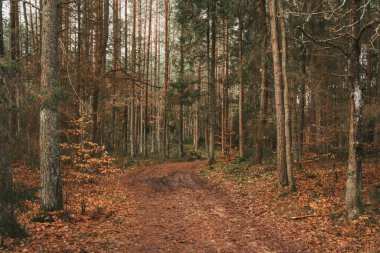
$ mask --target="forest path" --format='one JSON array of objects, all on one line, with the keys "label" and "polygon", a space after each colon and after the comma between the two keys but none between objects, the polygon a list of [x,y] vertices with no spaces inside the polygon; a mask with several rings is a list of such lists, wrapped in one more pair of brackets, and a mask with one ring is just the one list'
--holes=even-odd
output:
[{"label": "forest path", "polygon": [[168,163],[157,164],[134,170],[119,181],[125,187],[126,199],[126,204],[133,207],[123,222],[125,226],[125,231],[119,239],[124,252],[306,252],[307,248],[299,246],[290,235],[283,231],[273,228],[268,224],[248,206],[242,206],[235,201],[235,197],[226,191],[208,183],[199,173],[207,164],[203,161]]}]

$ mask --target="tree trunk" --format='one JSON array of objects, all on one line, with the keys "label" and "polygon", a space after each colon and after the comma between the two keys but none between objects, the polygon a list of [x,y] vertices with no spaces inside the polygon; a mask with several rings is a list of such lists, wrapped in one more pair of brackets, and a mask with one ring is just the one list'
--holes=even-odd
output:
[{"label": "tree trunk", "polygon": [[210,112],[210,122],[209,145],[209,152],[208,163],[211,164],[215,163],[215,143],[216,121],[216,103],[217,105],[216,98],[216,23],[217,19],[216,10],[216,1],[214,0],[211,4],[211,63],[209,88],[210,96],[210,104],[209,108]]},{"label": "tree trunk", "polygon": [[282,84],[281,76],[282,76],[280,59],[279,48],[279,41],[277,27],[277,0],[269,0],[269,6],[271,34],[271,41],[273,60],[274,76],[275,94],[276,114],[277,146],[277,166],[278,178],[280,185],[287,185],[288,183],[286,165],[285,145],[284,126],[284,119],[283,115],[284,109],[283,105]]},{"label": "tree trunk", "polygon": [[298,160],[296,161],[298,165],[298,169],[302,169],[302,163],[303,149],[304,129],[305,109],[305,98],[306,94],[305,84],[305,80],[307,80],[306,75],[307,75],[306,70],[306,53],[305,51],[302,57],[301,70],[301,71],[305,79],[301,81],[300,87],[299,108],[299,124],[298,147],[298,151],[297,149],[298,155],[297,154]]},{"label": "tree trunk", "polygon": [[148,157],[147,137],[148,121],[148,107],[149,103],[148,98],[148,91],[150,80],[149,76],[150,66],[150,58],[151,38],[152,22],[152,18],[153,0],[150,0],[149,9],[148,33],[147,53],[146,68],[146,75],[145,96],[145,116],[144,123],[145,121],[144,132],[144,157]]},{"label": "tree trunk", "polygon": [[0,57],[4,57],[5,53],[4,48],[4,34],[3,21],[3,17],[2,13],[3,9],[3,4],[1,0],[0,2]]},{"label": "tree trunk", "polygon": [[226,19],[226,30],[225,51],[225,78],[223,88],[223,98],[222,119],[222,154],[225,155],[227,151],[228,121],[228,113],[229,101],[228,97],[229,81],[229,34],[229,28],[228,19]]},{"label": "tree trunk", "polygon": [[98,142],[98,109],[99,91],[99,87],[100,79],[102,78],[101,74],[102,70],[102,55],[103,21],[103,0],[97,0],[95,3],[95,59],[94,68],[95,66],[94,73],[95,77],[94,86],[92,97],[92,122],[93,126],[92,131],[92,142]]},{"label": "tree trunk", "polygon": [[[17,225],[14,216],[14,212],[12,200],[13,192],[13,187],[11,165],[11,148],[9,134],[5,127],[6,123],[4,122],[0,122],[0,186],[0,236],[13,236],[16,234],[18,226]],[[2,105],[0,103],[0,109],[4,109]]]},{"label": "tree trunk", "polygon": [[239,68],[238,72],[239,78],[239,156],[240,158],[244,157],[244,140],[245,136],[244,135],[243,108],[244,89],[243,78],[243,57],[242,32],[243,26],[242,19],[243,18],[239,17],[239,30],[238,34],[239,40],[239,49],[238,47],[239,55]]},{"label": "tree trunk", "polygon": [[81,58],[82,48],[82,32],[81,5],[81,0],[78,0],[77,5],[77,19],[78,25],[77,38],[77,42],[76,63],[76,80],[77,86],[76,91],[78,98],[77,112],[77,116],[80,117],[82,113],[81,91],[81,76],[82,78],[81,71],[81,64],[82,56]]},{"label": "tree trunk", "polygon": [[168,96],[169,74],[169,0],[165,0],[165,63],[164,84],[164,99],[163,118],[164,122],[163,127],[163,152],[164,158],[168,158],[169,154],[168,153],[168,131],[167,127],[168,119],[167,110],[168,112]]},{"label": "tree trunk", "polygon": [[178,124],[179,130],[178,134],[179,142],[179,154],[180,158],[185,156],[184,149],[184,127],[183,104],[184,94],[183,96],[184,86],[184,29],[183,24],[181,24],[180,39],[179,38],[180,48],[180,52],[179,73],[179,120]]},{"label": "tree trunk", "polygon": [[[125,31],[124,38],[125,54],[124,63],[124,67],[127,72],[128,70],[128,1],[125,2],[124,17],[124,33]],[[129,108],[126,101],[125,100],[124,109],[124,114],[123,112],[124,117],[123,122],[124,122],[123,135],[123,154],[127,154],[128,152],[128,128],[129,124],[128,123],[129,117],[128,108]],[[126,93],[125,98],[126,100],[131,95]]]},{"label": "tree trunk", "polygon": [[263,149],[266,132],[265,130],[267,121],[266,119],[267,115],[268,105],[268,86],[266,78],[267,65],[266,56],[266,45],[267,47],[266,38],[267,34],[266,15],[266,0],[260,0],[260,28],[261,50],[260,69],[261,85],[260,102],[259,121],[258,125],[256,142],[255,155],[255,163],[260,164],[262,163],[263,155]]},{"label": "tree trunk", "polygon": [[[10,61],[15,62],[20,56],[20,42],[19,33],[20,29],[19,24],[19,6],[18,1],[10,1]],[[18,87],[18,76],[13,77],[13,83],[10,89],[10,105],[9,122],[10,130],[13,135],[16,135],[18,131],[18,116],[19,118],[18,111],[17,99]]]},{"label": "tree trunk", "polygon": [[121,32],[119,8],[120,3],[119,0],[113,0],[113,43],[114,41],[113,50],[113,66],[115,73],[114,80],[112,84],[112,91],[113,95],[112,102],[112,126],[111,143],[111,147],[114,151],[116,148],[117,133],[116,123],[117,125],[116,118],[116,91],[117,73],[121,66]]},{"label": "tree trunk", "polygon": [[58,58],[58,0],[44,0],[42,8],[43,23],[41,53],[41,83],[42,93],[46,96],[40,111],[40,162],[41,184],[41,210],[48,211],[58,210],[63,208],[63,202],[62,187],[60,169],[59,139],[58,126],[58,103],[57,94],[60,84]]},{"label": "tree trunk", "polygon": [[[131,145],[130,147],[131,157],[135,157],[136,153],[136,139],[135,124],[136,120],[135,109],[135,97],[136,93],[135,86],[135,81],[132,81],[131,103],[130,108],[131,106],[130,113],[130,139]],[[131,65],[133,74],[136,78],[136,23],[136,0],[132,0],[132,34],[131,61]]]},{"label": "tree trunk", "polygon": [[356,39],[360,31],[360,0],[351,0],[350,22],[351,26],[351,33],[353,36],[350,42],[350,55],[348,65],[348,80],[351,91],[350,100],[350,120],[349,143],[349,156],[346,189],[346,206],[347,216],[349,220],[355,219],[360,213],[362,209],[361,186],[362,188],[362,155],[363,149],[361,141],[362,120],[363,114],[363,109],[362,88],[359,81],[360,77],[360,43],[359,39]]},{"label": "tree trunk", "polygon": [[28,55],[29,53],[29,32],[28,17],[27,13],[26,2],[23,2],[23,14],[24,18],[25,34],[24,43],[25,51],[25,55]]},{"label": "tree trunk", "polygon": [[284,86],[284,98],[285,120],[285,125],[286,157],[286,162],[287,172],[289,187],[290,191],[296,191],[296,186],[295,181],[293,175],[293,167],[292,148],[292,144],[291,121],[291,116],[289,92],[289,88],[287,76],[287,47],[285,21],[283,6],[282,1],[279,5],[280,17],[281,42],[282,48],[282,69],[281,67],[282,73],[282,78]]}]

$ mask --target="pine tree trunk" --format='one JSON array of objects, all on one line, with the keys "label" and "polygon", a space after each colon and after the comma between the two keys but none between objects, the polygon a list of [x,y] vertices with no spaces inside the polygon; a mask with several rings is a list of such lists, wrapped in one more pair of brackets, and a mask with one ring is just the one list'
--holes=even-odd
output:
[{"label": "pine tree trunk", "polygon": [[154,1],[150,0],[149,9],[148,33],[147,53],[146,68],[146,76],[145,97],[145,116],[144,123],[145,121],[144,132],[144,157],[148,157],[147,137],[148,121],[148,108],[149,102],[148,100],[149,96],[148,91],[150,80],[149,76],[150,72],[150,56],[151,40],[152,20],[152,16],[153,2]]},{"label": "pine tree trunk", "polygon": [[351,38],[350,45],[351,50],[348,65],[348,80],[351,91],[350,102],[350,120],[349,143],[349,156],[346,189],[346,206],[347,216],[349,220],[356,219],[362,210],[362,200],[361,196],[362,178],[362,155],[363,149],[361,139],[363,108],[362,88],[359,81],[360,77],[360,41],[356,39],[360,31],[360,0],[351,0],[350,25],[351,23],[351,33],[354,37]]},{"label": "pine tree trunk", "polygon": [[[19,6],[18,1],[10,1],[10,60],[14,62],[20,57],[20,41],[19,33],[20,29],[19,24]],[[9,128],[12,134],[12,135],[16,135],[18,131],[18,116],[19,118],[18,111],[17,101],[18,83],[18,76],[13,77],[13,83],[10,88],[10,102],[11,108],[9,115]]]},{"label": "pine tree trunk", "polygon": [[279,49],[279,41],[277,27],[277,0],[269,0],[269,6],[271,34],[271,42],[273,59],[274,75],[275,94],[276,114],[277,146],[277,166],[278,178],[280,185],[286,185],[288,184],[286,164],[285,146],[284,125],[284,118],[283,93],[282,82],[281,75],[282,77]]},{"label": "pine tree trunk", "polygon": [[82,78],[81,71],[81,64],[82,56],[81,58],[82,48],[82,32],[81,5],[81,0],[78,0],[77,5],[77,19],[78,25],[77,38],[77,42],[76,63],[76,82],[77,84],[76,91],[78,98],[77,112],[77,116],[80,117],[82,113],[81,89],[82,88],[81,79]]},{"label": "pine tree trunk", "polygon": [[226,21],[226,30],[225,51],[225,79],[223,87],[223,98],[222,119],[222,154],[226,156],[227,150],[227,140],[228,118],[228,106],[229,101],[228,100],[229,78],[229,29],[228,18]]},{"label": "pine tree trunk", "polygon": [[217,104],[216,99],[216,23],[217,19],[216,12],[216,1],[214,0],[211,4],[211,63],[209,88],[210,96],[210,100],[209,102],[211,106],[209,106],[210,110],[210,122],[209,145],[209,152],[208,163],[211,164],[215,163],[215,144],[216,122],[216,114],[217,114],[215,105]]},{"label": "pine tree trunk", "polygon": [[289,96],[289,86],[287,76],[287,47],[285,21],[283,6],[282,1],[279,5],[280,19],[281,40],[282,52],[282,60],[281,62],[282,66],[281,71],[282,69],[282,78],[284,86],[284,101],[285,121],[285,125],[286,159],[287,174],[289,186],[290,191],[296,191],[296,186],[295,181],[293,175],[293,168],[292,145],[291,120],[290,100]]},{"label": "pine tree trunk", "polygon": [[[299,127],[298,142],[298,151],[297,149],[298,155],[297,154],[298,159],[296,161],[298,165],[298,169],[302,169],[302,160],[304,145],[303,146],[304,132],[305,111],[305,95],[306,97],[305,81],[301,80],[300,90],[299,103]],[[306,81],[306,74],[307,76],[306,69],[306,53],[305,51],[302,57],[301,70],[301,71]]]},{"label": "pine tree trunk", "polygon": [[[0,237],[6,235],[13,235],[17,227],[17,225],[14,216],[14,212],[12,200],[13,192],[13,187],[11,165],[11,146],[10,141],[9,134],[5,127],[6,123],[4,122],[0,122],[0,190],[1,188],[0,195]],[[2,106],[0,103],[0,109]]]},{"label": "pine tree trunk", "polygon": [[243,25],[241,17],[239,17],[239,30],[238,34],[239,40],[239,68],[238,72],[239,78],[239,156],[240,158],[244,157],[244,140],[245,136],[244,135],[243,108],[244,89],[243,78],[243,56],[242,33]]},{"label": "pine tree trunk", "polygon": [[178,134],[179,142],[179,155],[180,157],[184,157],[185,153],[184,152],[184,127],[183,104],[184,95],[183,97],[184,84],[184,29],[183,24],[181,24],[180,39],[179,38],[180,48],[180,52],[179,73],[179,119],[178,124],[179,130]]},{"label": "pine tree trunk", "polygon": [[[136,92],[135,83],[133,80],[132,83],[131,99],[130,112],[130,139],[131,145],[130,147],[131,157],[135,157],[136,153],[136,139],[135,124],[136,120],[135,111],[135,100]],[[131,58],[131,62],[133,74],[136,78],[136,23],[136,0],[132,0],[132,35]]]},{"label": "pine tree trunk", "polygon": [[92,142],[98,142],[98,111],[99,89],[99,85],[101,77],[103,59],[102,61],[102,49],[103,27],[103,0],[97,0],[95,3],[95,54],[94,73],[95,77],[94,86],[92,97],[92,122],[93,126],[92,131]]},{"label": "pine tree trunk", "polygon": [[266,56],[266,45],[267,47],[266,38],[267,34],[266,13],[265,0],[260,0],[260,32],[261,48],[260,71],[261,82],[260,101],[259,122],[258,126],[256,143],[255,154],[255,163],[260,164],[262,163],[263,155],[263,149],[266,131],[265,130],[267,122],[266,117],[267,117],[268,103],[268,84],[266,78],[267,65]]},{"label": "pine tree trunk", "polygon": [[2,15],[3,8],[3,4],[1,0],[0,2],[0,57],[4,57],[5,53],[4,48],[4,35],[3,18],[3,13]]},{"label": "pine tree trunk", "polygon": [[163,152],[164,158],[168,158],[169,154],[168,153],[168,127],[167,125],[168,121],[168,117],[167,113],[168,109],[168,96],[169,74],[169,0],[165,0],[165,63],[164,84],[164,98],[163,119],[164,122],[163,127]]},{"label": "pine tree trunk", "polygon": [[28,55],[29,53],[29,30],[28,17],[27,13],[26,2],[23,2],[23,12],[24,20],[25,34],[24,43],[25,51],[25,55]]},{"label": "pine tree trunk", "polygon": [[58,58],[58,0],[44,0],[42,8],[43,23],[41,53],[41,83],[42,93],[46,96],[40,112],[40,162],[41,184],[41,210],[48,211],[58,210],[63,208],[63,202],[62,187],[60,169],[59,141],[58,124],[58,102],[56,93],[59,89],[60,84]]}]

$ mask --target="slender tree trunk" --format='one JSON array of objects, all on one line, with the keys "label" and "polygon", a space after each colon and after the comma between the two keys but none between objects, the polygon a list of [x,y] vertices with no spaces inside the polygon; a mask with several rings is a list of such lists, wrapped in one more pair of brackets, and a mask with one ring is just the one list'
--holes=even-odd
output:
[{"label": "slender tree trunk", "polygon": [[[136,153],[136,139],[135,124],[136,120],[135,109],[135,99],[136,93],[135,82],[133,79],[132,84],[131,100],[130,119],[130,137],[131,145],[130,149],[131,153],[131,157],[135,157]],[[136,0],[132,0],[132,36],[131,59],[132,71],[134,76],[137,77],[136,70]]]},{"label": "slender tree trunk", "polygon": [[[296,161],[298,165],[298,169],[302,169],[302,163],[303,149],[304,129],[305,109],[305,93],[306,91],[305,86],[305,82],[306,78],[303,78],[305,79],[301,81],[300,87],[299,106],[299,125],[298,146],[298,156],[297,154],[298,160]],[[306,70],[306,53],[305,51],[302,57],[301,70],[301,71],[304,77],[308,76],[307,75]]]},{"label": "slender tree trunk", "polygon": [[195,133],[194,140],[195,140],[194,144],[194,148],[195,152],[198,152],[199,147],[200,129],[199,119],[200,117],[200,113],[199,108],[200,110],[201,97],[201,93],[202,77],[201,66],[201,62],[199,59],[198,64],[198,73],[197,92],[196,104],[195,121]]},{"label": "slender tree trunk", "polygon": [[77,40],[76,69],[76,81],[77,85],[76,89],[78,97],[77,114],[78,117],[80,117],[82,113],[81,98],[81,76],[82,78],[81,71],[81,64],[82,56],[81,58],[82,48],[82,25],[81,12],[82,14],[81,7],[81,0],[78,0],[77,5],[77,21],[78,23]]},{"label": "slender tree trunk", "polygon": [[149,103],[148,98],[149,98],[148,94],[148,90],[150,81],[149,75],[150,65],[150,56],[151,40],[152,20],[152,16],[153,2],[154,1],[150,0],[149,8],[148,35],[147,51],[146,70],[146,75],[145,96],[145,116],[144,123],[145,121],[144,132],[144,157],[148,157],[147,137],[148,121],[148,107]]},{"label": "slender tree trunk", "polygon": [[[20,41],[19,30],[20,32],[19,25],[19,6],[18,1],[10,1],[10,60],[14,62],[20,57]],[[18,131],[18,106],[17,96],[18,90],[18,85],[19,79],[17,75],[13,79],[13,84],[10,88],[10,95],[11,101],[10,99],[11,110],[9,114],[9,122],[10,130],[13,135],[16,135]]]},{"label": "slender tree trunk", "polygon": [[266,12],[266,0],[260,0],[260,28],[261,50],[260,69],[261,85],[260,102],[259,121],[257,133],[255,153],[255,161],[258,165],[262,163],[263,155],[263,149],[266,131],[268,104],[268,84],[266,79],[267,63],[266,56],[267,38],[266,40],[267,35]]},{"label": "slender tree trunk", "polygon": [[362,209],[361,186],[362,188],[362,155],[363,149],[361,139],[363,108],[362,87],[359,81],[360,77],[360,41],[356,39],[360,32],[360,0],[351,0],[351,5],[350,20],[352,37],[350,43],[350,55],[348,65],[348,81],[351,89],[350,104],[350,120],[349,143],[349,156],[346,189],[346,206],[347,216],[349,220],[355,219],[360,213]]},{"label": "slender tree trunk", "polygon": [[58,210],[63,208],[63,202],[62,187],[60,169],[59,141],[58,124],[58,103],[57,98],[53,96],[59,89],[60,84],[58,58],[58,0],[43,0],[42,11],[43,21],[41,53],[41,82],[42,94],[46,94],[45,99],[40,111],[40,161],[41,183],[41,206],[42,210],[49,211]]},{"label": "slender tree trunk", "polygon": [[114,151],[116,147],[117,132],[116,134],[116,92],[117,72],[121,66],[121,31],[119,13],[119,0],[113,0],[113,43],[114,41],[113,50],[113,66],[115,73],[114,80],[112,84],[112,124],[111,147]]},{"label": "slender tree trunk", "polygon": [[[33,6],[29,5],[29,17],[31,30],[32,42],[32,46],[33,50],[36,50],[36,35],[34,26],[35,26],[33,19],[33,16],[32,7]],[[0,29],[1,31],[1,27]]]},{"label": "slender tree trunk", "polygon": [[[128,70],[128,1],[125,1],[124,18],[124,42],[125,48],[124,67],[127,72]],[[128,126],[129,126],[128,122],[129,118],[128,107],[127,102],[123,102],[125,103],[123,117],[124,115],[123,122],[123,154],[127,154],[128,152]],[[126,100],[129,97],[127,96],[131,94],[127,94],[125,96]]]},{"label": "slender tree trunk", "polygon": [[24,19],[25,35],[24,41],[25,53],[27,56],[29,53],[29,32],[28,17],[27,13],[26,2],[23,2],[23,13]]},{"label": "slender tree trunk", "polygon": [[293,168],[292,147],[291,118],[291,114],[289,98],[289,86],[287,76],[287,47],[285,21],[284,13],[283,9],[283,5],[282,1],[279,5],[280,17],[281,42],[282,48],[282,60],[281,62],[282,66],[281,71],[282,69],[282,78],[284,86],[284,98],[285,120],[285,133],[286,147],[285,145],[286,151],[286,162],[287,172],[289,187],[290,191],[296,191],[296,186],[295,181],[293,175]]},{"label": "slender tree trunk", "polygon": [[99,87],[100,79],[102,78],[101,74],[102,70],[102,62],[103,64],[102,55],[103,21],[103,0],[97,0],[95,3],[95,23],[96,21],[95,28],[95,61],[94,65],[95,65],[94,73],[95,77],[94,86],[92,97],[92,122],[93,126],[92,131],[92,142],[98,142],[98,109],[99,91]]},{"label": "slender tree trunk", "polygon": [[168,158],[169,154],[168,153],[168,127],[167,125],[168,121],[168,117],[167,113],[168,109],[168,96],[169,74],[169,0],[165,0],[165,63],[164,84],[164,101],[163,116],[164,120],[163,131],[163,153],[165,158]]},{"label": "slender tree trunk", "polygon": [[3,4],[1,0],[0,2],[0,57],[4,57],[5,53],[4,48],[4,34],[3,21],[3,17],[2,13],[3,9]]},{"label": "slender tree trunk", "polygon": [[[155,12],[156,10],[155,25],[155,46],[154,67],[154,76],[155,84],[158,88],[160,85],[160,77],[159,73],[160,73],[159,69],[160,57],[159,58],[160,52],[160,40],[159,31],[160,15],[159,2],[160,1],[156,0],[156,5]],[[160,113],[161,109],[160,104],[161,99],[160,99],[158,94],[158,90],[157,88],[155,98],[156,96],[155,102],[156,100],[155,121],[156,130],[155,132],[156,138],[157,152],[160,153],[161,148],[160,135],[161,131],[160,126],[161,128],[160,119]],[[154,138],[153,135],[152,138]]]},{"label": "slender tree trunk", "polygon": [[184,29],[183,24],[181,24],[180,39],[179,44],[180,42],[180,52],[179,73],[179,120],[178,124],[179,130],[178,134],[179,142],[179,154],[180,158],[185,156],[184,149],[184,122],[183,107],[183,103],[184,95],[183,97],[184,85]]},{"label": "slender tree trunk", "polygon": [[277,0],[269,0],[269,6],[271,34],[271,41],[273,60],[274,74],[275,96],[276,112],[276,116],[277,144],[277,162],[278,180],[281,185],[286,185],[288,184],[286,164],[285,146],[284,125],[284,114],[282,89],[281,70],[281,64],[279,50],[279,41],[277,27]]},{"label": "slender tree trunk", "polygon": [[223,98],[222,119],[222,154],[225,155],[227,151],[227,146],[228,114],[228,100],[229,78],[229,21],[230,20],[226,19],[226,28],[225,49],[225,78],[223,88]]},{"label": "slender tree trunk", "polygon": [[239,77],[239,156],[240,158],[244,157],[244,140],[245,136],[244,135],[243,108],[244,89],[243,78],[243,47],[242,43],[243,43],[242,39],[243,27],[242,19],[243,18],[239,17],[239,47],[239,71],[238,69]]},{"label": "slender tree trunk", "polygon": [[209,88],[210,96],[210,122],[209,145],[209,154],[208,163],[211,164],[215,163],[215,143],[216,121],[216,105],[216,90],[216,23],[217,19],[216,12],[216,2],[217,1],[213,0],[211,4],[211,63]]}]

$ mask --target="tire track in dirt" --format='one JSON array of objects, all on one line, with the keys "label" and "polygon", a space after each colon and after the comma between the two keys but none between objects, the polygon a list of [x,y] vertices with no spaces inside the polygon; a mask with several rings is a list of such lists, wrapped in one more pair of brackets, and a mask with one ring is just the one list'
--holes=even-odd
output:
[{"label": "tire track in dirt", "polygon": [[194,162],[172,163],[158,164],[135,170],[126,177],[120,181],[125,184],[128,204],[134,206],[133,211],[127,219],[126,224],[125,252],[305,252],[310,251],[304,246],[298,245],[286,231],[280,231],[272,227],[253,213],[238,205],[233,196],[226,191],[213,186],[200,176],[199,171],[207,164],[201,160]]}]

